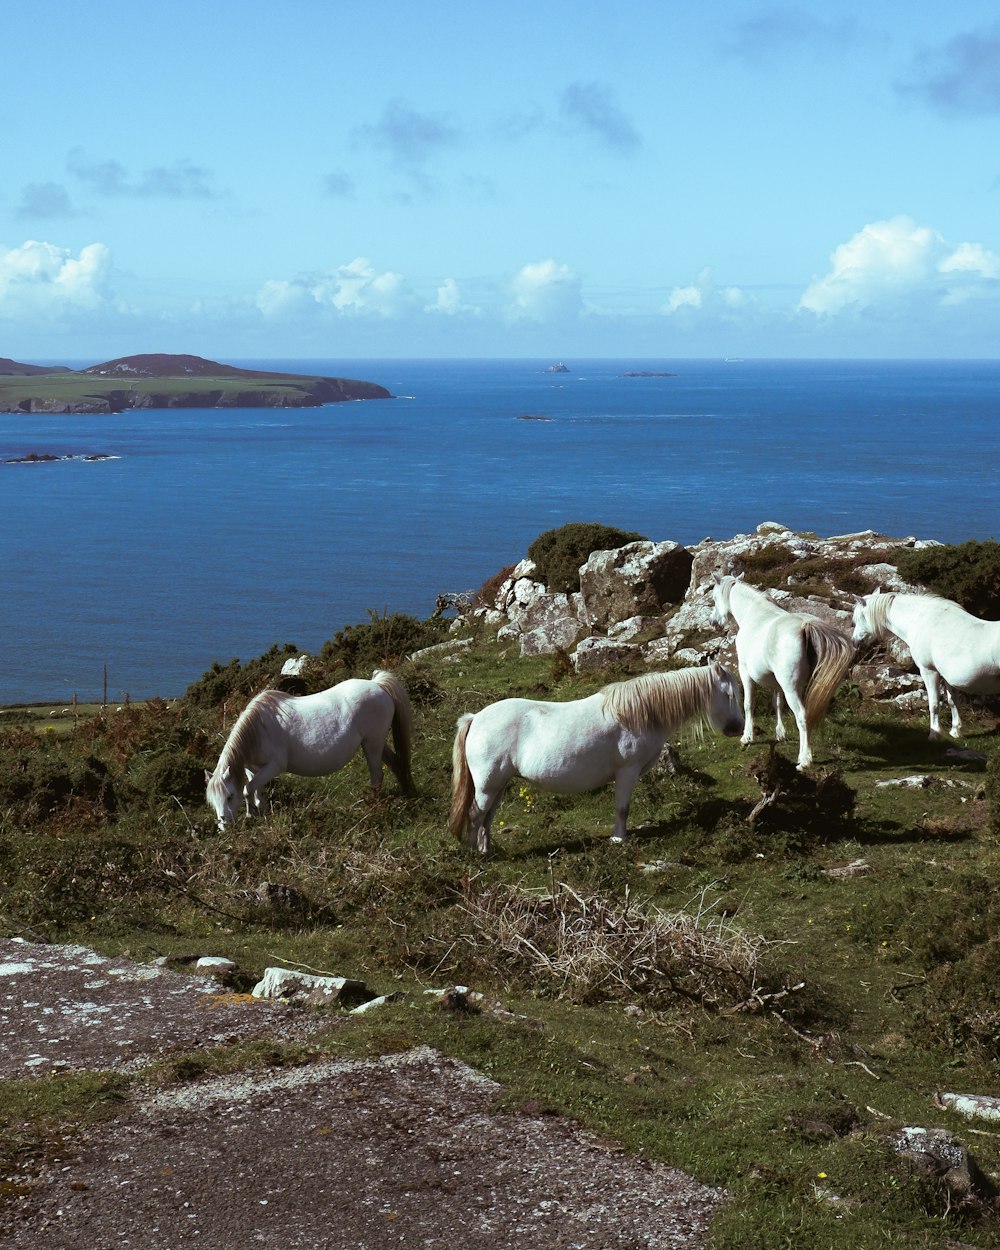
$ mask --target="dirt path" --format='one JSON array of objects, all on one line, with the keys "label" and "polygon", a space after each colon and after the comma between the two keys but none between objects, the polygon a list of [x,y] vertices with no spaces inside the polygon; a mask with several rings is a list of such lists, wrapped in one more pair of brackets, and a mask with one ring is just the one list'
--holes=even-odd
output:
[{"label": "dirt path", "polygon": [[[286,1071],[201,1081],[125,1103],[117,1119],[73,1140],[26,1195],[0,1208],[0,1244],[13,1250],[61,1250],[70,1245],[160,1250],[196,1245],[214,1250],[386,1250],[390,1247],[483,1250],[659,1250],[704,1246],[709,1218],[724,1196],[674,1170],[630,1157],[561,1118],[492,1110],[499,1086],[464,1065],[425,1048],[372,1061],[324,1062]],[[174,1049],[221,1045],[255,1036],[303,1036],[315,1015],[291,1008],[233,1000],[208,981],[98,956],[82,947],[35,946],[0,938],[0,1078],[42,1077],[57,1068],[134,1068]]]}]

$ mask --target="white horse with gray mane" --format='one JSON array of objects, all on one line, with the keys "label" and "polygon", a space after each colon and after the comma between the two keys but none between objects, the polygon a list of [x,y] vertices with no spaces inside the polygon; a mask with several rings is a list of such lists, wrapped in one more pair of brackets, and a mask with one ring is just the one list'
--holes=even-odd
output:
[{"label": "white horse with gray mane", "polygon": [[717,732],[736,736],[743,728],[734,678],[723,666],[714,663],[706,667],[648,674],[607,686],[587,698],[559,703],[516,698],[502,700],[459,719],[453,750],[453,778],[450,829],[483,854],[490,851],[490,827],[504,790],[511,778],[517,775],[547,791],[573,794],[592,790],[614,781],[616,816],[611,840],[624,841],[631,797],[638,779],[656,764],[668,736],[687,722],[707,723]]},{"label": "white horse with gray mane", "polygon": [[[263,808],[262,789],[284,771],[303,776],[321,776],[340,770],[361,749],[368,765],[373,794],[380,793],[383,762],[389,766],[407,796],[415,793],[411,772],[411,708],[406,688],[394,673],[378,669],[371,680],[349,679],[319,693],[295,696],[269,688],[253,698],[238,718],[226,742],[214,772],[206,774],[206,800],[217,816],[220,830],[233,821],[242,798],[248,815]],[[391,729],[395,751],[386,743]]]},{"label": "white horse with gray mane", "polygon": [[752,703],[754,682],[773,689],[776,719],[775,739],[782,742],[786,736],[782,716],[785,705],[794,717],[799,736],[798,769],[804,769],[813,762],[810,735],[823,720],[833,696],[853,663],[854,649],[847,637],[832,625],[808,613],[790,612],[773,603],[763,592],[730,575],[715,578],[712,623],[721,628],[731,619],[737,623],[736,647],[740,679],[743,685],[745,726],[742,743],[752,743],[754,734]]},{"label": "white horse with gray mane", "polygon": [[930,714],[930,740],[940,738],[939,704],[942,688],[951,713],[951,737],[960,737],[962,727],[960,714],[952,693],[952,689],[980,695],[1000,694],[1000,622],[985,621],[972,615],[952,601],[929,594],[886,593],[877,590],[859,600],[854,609],[854,642],[858,644],[869,639],[885,642],[891,635],[903,641],[909,649],[925,686]]}]

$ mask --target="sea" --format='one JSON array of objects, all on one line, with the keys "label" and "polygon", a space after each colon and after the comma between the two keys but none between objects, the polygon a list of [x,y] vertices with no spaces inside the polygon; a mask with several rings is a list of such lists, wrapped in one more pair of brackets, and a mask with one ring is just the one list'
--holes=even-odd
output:
[{"label": "sea", "polygon": [[[58,701],[178,696],[214,662],[253,658],[278,642],[314,652],[340,628],[389,611],[429,616],[440,593],[473,590],[501,568],[520,560],[537,534],[570,521],[597,521],[686,544],[751,532],[764,520],[827,535],[865,530],[951,542],[996,537],[1000,440],[1000,361],[566,360],[566,372],[550,372],[551,360],[315,360],[229,361],[249,367],[349,377],[381,383],[394,398],[295,410],[174,410],[98,416],[0,415],[0,704]],[[32,454],[60,459],[9,463]]]}]

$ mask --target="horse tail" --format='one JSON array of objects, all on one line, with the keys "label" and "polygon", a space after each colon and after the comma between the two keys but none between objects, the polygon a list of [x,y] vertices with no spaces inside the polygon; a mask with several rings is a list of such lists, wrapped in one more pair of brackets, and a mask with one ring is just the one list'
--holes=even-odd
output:
[{"label": "horse tail", "polygon": [[853,663],[855,652],[854,646],[846,636],[833,626],[821,621],[807,621],[804,626],[804,635],[811,662],[811,672],[803,696],[807,727],[810,732],[823,720],[834,695]]},{"label": "horse tail", "polygon": [[375,670],[372,680],[389,695],[393,703],[393,715],[391,730],[396,760],[397,777],[404,794],[413,798],[417,793],[412,774],[412,712],[408,693],[404,684],[393,672],[386,670]]},{"label": "horse tail", "polygon": [[460,840],[464,837],[475,792],[475,786],[467,760],[466,742],[473,719],[473,714],[467,713],[459,717],[452,755],[453,774],[452,781],[452,798],[449,819],[449,827],[453,835]]}]

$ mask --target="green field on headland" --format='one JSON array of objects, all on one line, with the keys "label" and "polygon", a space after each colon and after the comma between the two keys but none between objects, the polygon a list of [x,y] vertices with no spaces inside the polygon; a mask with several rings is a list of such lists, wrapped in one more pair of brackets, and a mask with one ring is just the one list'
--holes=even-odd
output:
[{"label": "green field on headland", "polygon": [[125,410],[182,407],[306,407],[355,399],[388,398],[389,392],[375,383],[342,378],[278,373],[241,369],[196,357],[175,355],[128,356],[80,371],[60,369],[45,373],[9,360],[0,364],[0,411],[31,413],[99,413]]}]

